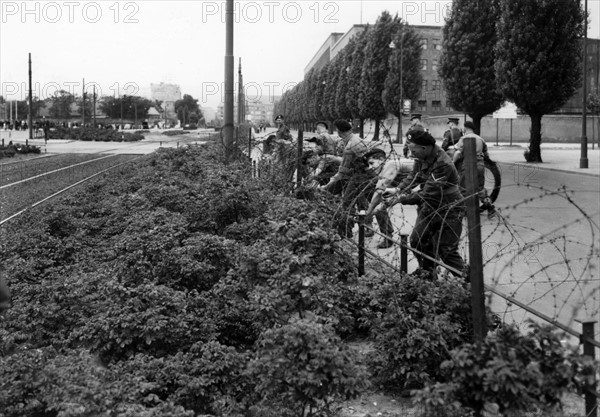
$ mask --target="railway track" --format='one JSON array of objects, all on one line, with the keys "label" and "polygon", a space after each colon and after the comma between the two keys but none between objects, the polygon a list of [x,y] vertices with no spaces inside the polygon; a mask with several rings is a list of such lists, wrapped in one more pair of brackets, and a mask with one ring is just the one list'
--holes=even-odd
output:
[{"label": "railway track", "polygon": [[[41,168],[39,162],[36,170],[29,167],[21,170],[19,176],[13,173],[0,176],[0,216],[0,226],[17,217],[32,208],[56,197],[79,185],[97,176],[128,163],[132,162],[141,157],[141,155],[133,154],[124,154],[104,155],[96,154],[88,156],[92,159],[79,158],[83,160],[56,168],[52,163],[45,166],[44,172],[40,172]],[[26,164],[30,161],[35,165],[38,158],[22,162]]]}]

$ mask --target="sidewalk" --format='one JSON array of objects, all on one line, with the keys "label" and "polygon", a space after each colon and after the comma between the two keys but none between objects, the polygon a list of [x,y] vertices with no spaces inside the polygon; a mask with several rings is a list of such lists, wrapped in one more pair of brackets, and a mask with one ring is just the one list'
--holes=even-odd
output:
[{"label": "sidewalk", "polygon": [[[542,143],[541,150],[543,163],[526,163],[523,153],[528,147],[528,143],[514,143],[511,147],[508,142],[499,142],[497,147],[495,142],[488,142],[488,148],[491,159],[499,163],[517,165],[530,167],[535,166],[539,169],[572,173],[591,176],[600,176],[600,150],[597,146],[593,150],[589,142],[587,151],[588,163],[588,168],[579,168],[581,149],[580,144],[576,143]],[[397,153],[402,155],[403,145],[399,144],[393,144],[394,148]],[[378,146],[389,152],[390,144],[379,142]],[[311,132],[304,132],[304,138],[310,138],[315,133]],[[293,136],[297,137],[297,131],[291,131]]]}]

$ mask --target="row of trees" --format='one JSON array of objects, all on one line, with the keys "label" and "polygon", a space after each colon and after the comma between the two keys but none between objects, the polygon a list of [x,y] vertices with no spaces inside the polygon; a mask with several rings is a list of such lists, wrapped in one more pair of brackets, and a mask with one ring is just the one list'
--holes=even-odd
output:
[{"label": "row of trees", "polygon": [[[582,55],[581,40],[584,35],[586,17],[578,0],[535,0],[524,2],[520,0],[455,0],[443,30],[442,52],[438,72],[446,92],[448,104],[457,111],[467,113],[473,120],[479,132],[481,118],[499,109],[506,100],[512,101],[532,119],[529,161],[541,162],[541,120],[544,115],[557,110],[567,102],[582,84]],[[292,124],[328,119],[344,118],[381,120],[391,113],[398,117],[401,111],[401,98],[415,100],[420,94],[422,79],[419,67],[421,50],[418,35],[400,19],[384,11],[375,24],[353,38],[334,60],[319,70],[311,70],[299,84],[285,93],[275,107],[275,113],[283,113]],[[378,122],[373,140],[378,140]]]},{"label": "row of trees", "polygon": [[512,101],[531,118],[530,149],[528,161],[541,163],[541,122],[543,115],[556,111],[572,97],[582,81],[582,58],[584,54],[581,41],[585,33],[586,17],[579,0],[533,0],[524,2],[520,0],[455,0],[452,5],[452,11],[443,29],[443,46],[439,72],[447,93],[448,104],[457,110],[469,114],[479,130],[481,118],[499,109],[505,100]]},{"label": "row of trees", "polygon": [[[62,90],[57,92],[47,100],[40,100],[35,96],[32,101],[32,114],[35,119],[39,118],[39,110],[49,104],[49,116],[54,119],[60,119],[65,120],[73,117],[73,104],[75,104],[78,117],[84,112],[86,120],[91,120],[93,113],[93,97],[87,93],[83,96],[78,96]],[[118,97],[106,96],[97,98],[97,108],[112,119],[142,120],[147,118],[149,109],[154,106],[160,113],[164,112],[162,101],[154,101],[138,96],[125,95]],[[200,123],[203,119],[203,115],[197,100],[190,95],[185,94],[181,100],[176,101],[174,106],[178,119],[184,123]],[[21,115],[22,118],[26,118],[29,112],[27,100],[20,100],[13,104],[16,108],[12,116]],[[0,104],[4,104],[5,100],[0,96]]]},{"label": "row of trees", "polygon": [[[290,90],[285,92],[280,100],[275,105],[274,114],[284,114],[289,122],[296,125],[323,120],[332,120],[340,118],[361,119],[361,129],[363,119],[382,120],[389,113],[398,116],[402,110],[401,98],[413,100],[419,96],[422,82],[422,76],[419,67],[421,52],[420,39],[417,33],[397,16],[393,17],[385,10],[373,26],[367,26],[364,31],[355,35],[330,63],[319,69],[311,69],[300,83]],[[379,124],[376,124],[375,141],[379,136]]]}]

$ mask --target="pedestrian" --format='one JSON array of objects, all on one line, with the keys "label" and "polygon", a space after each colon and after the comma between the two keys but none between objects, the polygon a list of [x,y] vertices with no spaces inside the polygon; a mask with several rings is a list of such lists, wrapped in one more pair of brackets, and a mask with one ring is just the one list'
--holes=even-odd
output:
[{"label": "pedestrian", "polygon": [[453,159],[454,164],[460,167],[459,173],[460,181],[460,185],[463,191],[466,189],[465,182],[464,165],[463,161],[464,157],[464,139],[470,137],[475,138],[475,147],[477,163],[478,183],[477,192],[479,200],[481,203],[480,212],[488,211],[488,218],[494,217],[496,213],[495,208],[488,195],[485,186],[485,160],[489,159],[488,148],[484,139],[480,136],[474,133],[475,125],[471,120],[464,123],[465,130],[465,134],[460,138],[456,144]]},{"label": "pedestrian", "polygon": [[[433,276],[436,266],[435,262],[423,256],[423,254],[435,259],[440,258],[445,264],[462,273],[465,264],[458,251],[458,246],[462,230],[462,220],[464,213],[463,197],[460,191],[458,173],[450,157],[435,143],[435,139],[425,130],[410,130],[407,134],[407,141],[410,152],[416,160],[412,171],[397,187],[392,189],[384,195],[388,207],[398,203],[417,206],[417,218],[410,239],[410,246],[420,252],[416,254],[420,269]],[[414,192],[416,186],[421,187]]]},{"label": "pedestrian", "polygon": [[[409,131],[412,130],[416,131],[419,130],[424,131],[428,131],[423,125],[421,118],[422,118],[422,115],[418,113],[413,113],[410,118],[410,122]],[[407,142],[406,141],[403,149],[403,153],[404,157],[408,157],[409,151]]]},{"label": "pedestrian", "polygon": [[363,209],[367,209],[367,200],[365,195],[366,187],[369,185],[370,177],[366,169],[366,164],[363,157],[368,152],[368,147],[365,141],[357,135],[353,133],[351,124],[347,121],[342,119],[338,119],[334,123],[340,138],[340,143],[343,148],[342,160],[336,174],[331,178],[327,184],[320,187],[321,190],[327,191],[333,194],[342,194],[342,212],[335,222],[341,236],[351,238],[354,224],[355,206],[357,205]]},{"label": "pedestrian", "polygon": [[367,169],[374,175],[375,186],[369,196],[370,203],[366,215],[366,223],[370,223],[373,214],[377,220],[379,227],[381,233],[386,236],[377,246],[378,249],[383,249],[391,247],[394,243],[391,239],[393,234],[393,226],[389,217],[387,210],[376,210],[382,200],[382,197],[386,189],[398,185],[412,170],[414,164],[412,160],[395,157],[388,157],[383,149],[375,148],[365,154],[364,158],[368,165]]}]

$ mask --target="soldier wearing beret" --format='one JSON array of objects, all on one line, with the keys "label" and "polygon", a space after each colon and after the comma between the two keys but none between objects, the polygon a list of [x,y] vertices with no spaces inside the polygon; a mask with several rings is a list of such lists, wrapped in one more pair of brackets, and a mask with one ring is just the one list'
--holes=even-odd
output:
[{"label": "soldier wearing beret", "polygon": [[[409,150],[416,159],[412,172],[396,188],[388,189],[386,203],[389,207],[398,203],[412,205],[417,205],[417,219],[410,237],[410,246],[433,258],[439,258],[446,264],[460,271],[464,269],[464,263],[458,251],[458,246],[462,229],[462,219],[464,212],[463,197],[459,189],[459,179],[457,171],[451,159],[440,147],[435,144],[435,139],[427,132],[420,130],[410,130],[407,134],[407,139]],[[434,272],[436,266],[434,262],[418,255],[416,257],[422,270]],[[419,190],[413,191],[419,185]]]},{"label": "soldier wearing beret", "polygon": [[[423,125],[421,119],[422,115],[418,113],[412,113],[410,119],[410,123],[409,132],[410,130],[417,131],[428,131]],[[408,147],[408,143],[405,143],[403,150],[404,157],[408,157],[409,151]]]},{"label": "soldier wearing beret", "polygon": [[290,130],[285,124],[283,115],[279,114],[275,119],[276,125],[277,123],[276,140],[279,140],[277,141],[283,140],[289,142],[293,141],[293,138],[290,132]]}]

